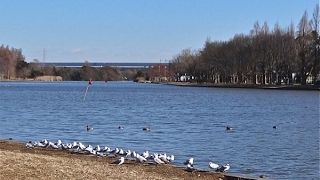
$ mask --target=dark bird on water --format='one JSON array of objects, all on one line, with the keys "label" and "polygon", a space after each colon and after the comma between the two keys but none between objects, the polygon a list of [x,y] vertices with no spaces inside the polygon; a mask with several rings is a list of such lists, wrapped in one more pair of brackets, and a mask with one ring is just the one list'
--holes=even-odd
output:
[{"label": "dark bird on water", "polygon": [[145,131],[151,131],[151,127],[146,127],[142,129]]},{"label": "dark bird on water", "polygon": [[226,130],[233,130],[233,127],[228,126],[227,125]]},{"label": "dark bird on water", "polygon": [[93,127],[87,126],[87,131],[93,130]]}]

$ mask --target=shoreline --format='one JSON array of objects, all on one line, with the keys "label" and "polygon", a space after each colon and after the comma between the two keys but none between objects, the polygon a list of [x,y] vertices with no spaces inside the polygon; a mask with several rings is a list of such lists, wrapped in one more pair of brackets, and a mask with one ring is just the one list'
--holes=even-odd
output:
[{"label": "shoreline", "polygon": [[[310,84],[306,85],[295,84],[287,85],[273,85],[253,84],[229,84],[201,83],[181,82],[160,82],[150,81],[140,80],[136,82],[139,83],[150,83],[154,84],[171,85],[178,86],[197,87],[218,88],[234,88],[253,89],[257,89],[278,90],[302,90],[315,91],[319,91],[320,89],[320,85],[314,85]],[[30,79],[22,80],[24,79],[20,79],[18,80],[0,80],[0,82],[46,82],[59,81],[63,81],[61,80],[51,79],[47,80],[39,79]]]},{"label": "shoreline", "polygon": [[255,89],[259,89],[278,90],[303,90],[318,91],[320,90],[320,86],[318,85],[270,85],[250,84],[223,84],[203,83],[199,83],[181,82],[151,82],[155,84],[171,85],[178,86],[197,87],[219,88],[236,88]]},{"label": "shoreline", "polygon": [[27,148],[23,142],[19,142],[12,140],[8,140],[0,139],[0,164],[2,164],[2,168],[0,170],[0,179],[54,179],[58,178],[69,179],[147,179],[199,179],[222,180],[231,180],[235,179],[240,180],[256,180],[260,178],[248,177],[239,175],[199,170],[197,169],[192,172],[187,172],[185,168],[172,165],[171,164],[159,165],[147,163],[139,163],[127,160],[120,166],[111,164],[118,158],[112,157],[104,157],[100,158],[92,155],[86,155],[75,153],[69,151],[58,149],[36,147],[34,148]]}]

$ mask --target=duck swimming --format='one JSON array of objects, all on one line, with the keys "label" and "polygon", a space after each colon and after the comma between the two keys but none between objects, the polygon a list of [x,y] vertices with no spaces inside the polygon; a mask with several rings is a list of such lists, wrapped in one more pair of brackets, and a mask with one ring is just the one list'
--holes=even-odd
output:
[{"label": "duck swimming", "polygon": [[226,130],[233,130],[233,127],[228,126],[227,125]]},{"label": "duck swimming", "polygon": [[142,129],[145,131],[151,131],[151,127],[146,127]]},{"label": "duck swimming", "polygon": [[93,130],[93,127],[87,126],[87,131]]}]

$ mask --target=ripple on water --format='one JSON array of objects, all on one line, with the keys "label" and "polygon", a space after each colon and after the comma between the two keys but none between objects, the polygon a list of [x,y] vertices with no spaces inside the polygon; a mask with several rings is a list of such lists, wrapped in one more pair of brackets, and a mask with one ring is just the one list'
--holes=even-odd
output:
[{"label": "ripple on water", "polygon": [[[209,161],[221,164],[231,164],[230,173],[248,174],[256,177],[262,174],[271,179],[318,179],[319,161],[319,120],[318,108],[313,104],[319,104],[318,92],[307,91],[276,91],[241,89],[190,88],[149,84],[112,82],[104,83],[94,83],[87,96],[83,102],[83,94],[87,84],[83,85],[83,82],[36,83],[12,83],[1,91],[0,104],[1,127],[7,127],[0,130],[0,138],[11,138],[23,141],[48,139],[54,142],[60,139],[64,142],[82,141],[85,145],[117,147],[134,151],[141,153],[146,150],[150,152],[165,152],[169,154],[174,154],[176,158],[175,165],[183,166],[182,162],[191,157],[195,159],[195,167],[209,171],[208,165]],[[89,132],[85,131],[87,125],[93,126],[94,130]],[[142,128],[150,126],[151,132],[142,131]],[[225,126],[233,126],[233,131],[227,131]],[[124,126],[122,130],[117,129],[119,125]],[[278,128],[272,129],[275,124]]]}]

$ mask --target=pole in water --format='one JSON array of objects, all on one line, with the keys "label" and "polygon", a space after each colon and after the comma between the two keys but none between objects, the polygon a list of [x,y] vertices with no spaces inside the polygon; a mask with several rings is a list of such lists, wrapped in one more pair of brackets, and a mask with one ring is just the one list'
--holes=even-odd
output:
[{"label": "pole in water", "polygon": [[83,100],[84,101],[86,97],[87,91],[88,93],[89,86],[89,84],[86,89],[86,90]]},{"label": "pole in water", "polygon": [[92,84],[91,77],[88,83],[88,86],[87,86],[85,94],[83,100],[84,101],[86,97],[86,95],[88,91],[90,85],[92,85]]}]

